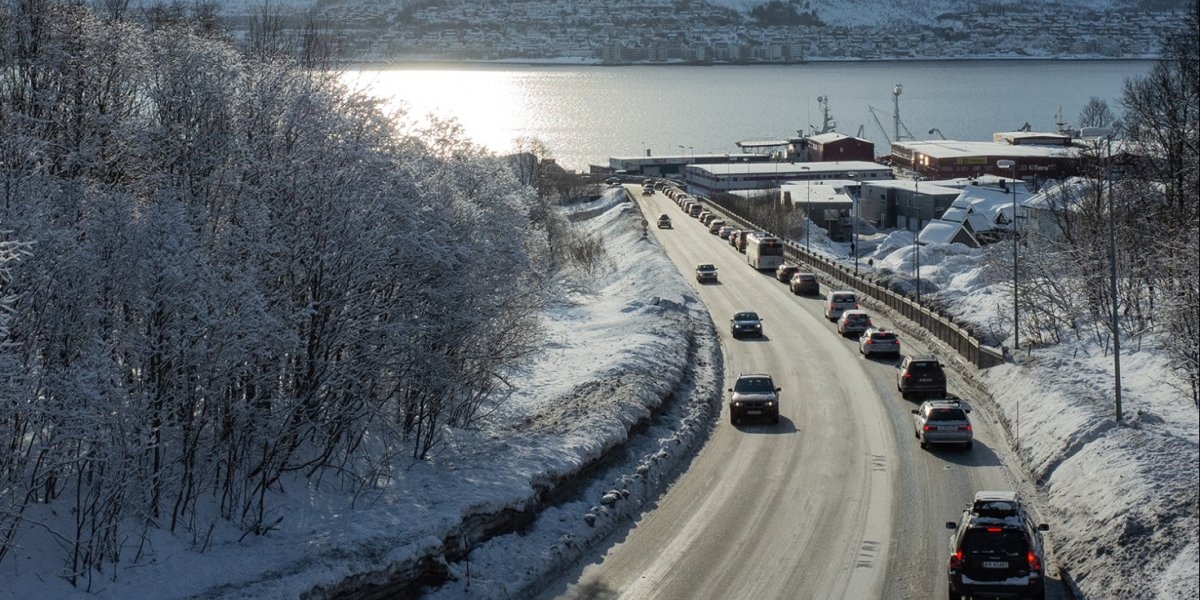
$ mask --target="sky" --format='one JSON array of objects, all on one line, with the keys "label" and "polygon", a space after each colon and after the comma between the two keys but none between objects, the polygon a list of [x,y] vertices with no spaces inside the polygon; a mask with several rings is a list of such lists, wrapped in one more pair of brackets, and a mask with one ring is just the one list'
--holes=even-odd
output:
[{"label": "sky", "polygon": [[[577,224],[605,240],[608,261],[595,279],[570,281],[573,294],[543,315],[550,336],[545,351],[521,376],[519,389],[476,431],[451,430],[428,461],[412,461],[377,495],[351,498],[332,489],[315,490],[295,479],[275,499],[281,526],[268,536],[244,536],[234,528],[214,530],[203,554],[189,541],[149,530],[119,570],[95,574],[91,593],[72,588],[57,576],[62,553],[50,536],[34,536],[0,564],[0,600],[174,598],[236,599],[294,598],[314,590],[336,590],[339,581],[355,575],[364,579],[427,555],[441,555],[441,540],[462,530],[467,519],[507,508],[521,511],[547,482],[571,478],[585,465],[618,446],[625,458],[582,480],[579,498],[543,510],[529,529],[471,549],[470,562],[447,565],[456,580],[428,596],[433,599],[502,598],[533,588],[558,567],[570,564],[628,522],[670,483],[720,420],[724,369],[713,323],[692,289],[654,241],[640,238],[640,212],[611,191],[576,214]],[[1198,598],[1200,574],[1197,503],[1200,431],[1197,409],[1168,385],[1161,358],[1146,344],[1122,356],[1127,426],[1114,428],[1109,401],[1111,358],[1101,347],[1074,346],[1039,349],[977,375],[994,395],[993,413],[1001,416],[1032,480],[1043,481],[1037,502],[1053,528],[1054,561],[1067,562],[1086,597]],[[980,273],[978,252],[958,246],[922,247],[922,274],[956,295],[961,312],[1000,319],[1003,288]],[[865,244],[877,268],[903,269],[911,260],[911,233],[881,232]],[[51,531],[70,516],[33,512],[28,519]],[[846,247],[814,235],[813,246],[833,256],[846,256]],[[630,427],[662,407],[641,435],[629,437]],[[689,355],[688,331],[698,342]]]}]

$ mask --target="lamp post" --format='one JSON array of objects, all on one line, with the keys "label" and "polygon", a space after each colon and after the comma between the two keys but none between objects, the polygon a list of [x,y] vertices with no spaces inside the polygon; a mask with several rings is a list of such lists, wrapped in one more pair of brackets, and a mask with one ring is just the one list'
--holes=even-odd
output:
[{"label": "lamp post", "polygon": [[998,160],[996,164],[999,169],[1011,169],[1013,176],[1013,215],[1012,220],[1013,242],[1013,264],[1014,340],[1013,350],[1019,349],[1019,324],[1018,257],[1018,245],[1019,234],[1017,224],[1017,187],[1016,164],[1014,160]]},{"label": "lamp post", "polygon": [[1116,213],[1112,173],[1113,162],[1111,147],[1112,138],[1118,130],[1120,123],[1110,128],[1087,128],[1091,131],[1085,131],[1085,137],[1094,140],[1104,139],[1106,146],[1106,172],[1105,176],[1108,198],[1109,257],[1110,269],[1111,325],[1113,336],[1114,395],[1116,419],[1119,425],[1123,420],[1120,359],[1119,302],[1117,291],[1117,251],[1115,231]]},{"label": "lamp post", "polygon": [[[860,193],[851,196],[852,204],[851,216],[852,228],[852,237],[851,248],[854,260],[854,276],[858,277],[859,272],[858,267],[858,262],[857,225],[859,199]],[[857,176],[856,172],[848,172],[847,177],[855,181]]]},{"label": "lamp post", "polygon": [[806,221],[805,231],[806,243],[806,252],[811,253],[811,244],[810,231],[813,222],[811,212],[811,175],[809,166],[801,166],[800,169],[805,172],[806,186]]},{"label": "lamp post", "polygon": [[1115,232],[1115,200],[1113,195],[1112,174],[1112,163],[1111,144],[1113,131],[1106,136],[1107,162],[1106,177],[1108,186],[1109,229],[1110,293],[1112,306],[1111,311],[1112,331],[1113,329],[1114,392],[1116,420],[1119,425],[1122,421],[1121,377],[1120,362],[1120,338],[1117,287],[1117,252]]}]

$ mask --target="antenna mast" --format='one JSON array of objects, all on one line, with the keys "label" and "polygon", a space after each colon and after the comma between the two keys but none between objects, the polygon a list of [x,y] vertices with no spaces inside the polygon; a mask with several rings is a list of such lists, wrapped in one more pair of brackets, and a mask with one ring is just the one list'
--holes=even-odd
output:
[{"label": "antenna mast", "polygon": [[814,135],[829,133],[835,131],[837,126],[830,113],[827,96],[818,96],[817,100],[819,105],[822,116],[823,124],[819,130],[816,126],[809,125]]},{"label": "antenna mast", "polygon": [[902,92],[902,84],[898,83],[894,86],[893,93],[893,98],[894,110],[893,114],[894,120],[894,137],[898,142],[901,138],[900,133],[900,123],[899,98]]}]

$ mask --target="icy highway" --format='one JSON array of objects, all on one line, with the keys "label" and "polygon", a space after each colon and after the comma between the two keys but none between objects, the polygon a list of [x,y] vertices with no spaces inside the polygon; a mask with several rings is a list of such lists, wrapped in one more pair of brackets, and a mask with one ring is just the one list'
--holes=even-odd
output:
[{"label": "icy highway", "polygon": [[[722,337],[727,388],[740,372],[767,372],[781,388],[781,423],[730,424],[726,405],[710,439],[685,472],[646,514],[595,554],[548,586],[539,598],[594,599],[919,599],[946,599],[947,521],[956,521],[975,491],[1017,489],[1024,485],[1005,465],[1014,460],[998,426],[981,410],[972,411],[975,447],[922,450],[913,436],[910,411],[920,402],[901,399],[895,385],[894,358],[861,358],[855,340],[842,338],[823,316],[821,298],[793,296],[771,273],[752,270],[741,254],[660,193],[641,197],[639,187],[633,191],[655,236],[682,274],[694,283]],[[729,334],[729,318],[738,310],[756,310],[764,319],[764,337],[734,340]],[[694,270],[703,261],[719,268],[719,284],[696,284]],[[1050,564],[1048,598],[1066,598]],[[931,350],[901,332],[904,354]],[[950,390],[970,401],[971,395],[950,372]],[[670,216],[675,228],[659,230],[653,224],[662,212]],[[892,327],[867,305],[877,324]]]}]

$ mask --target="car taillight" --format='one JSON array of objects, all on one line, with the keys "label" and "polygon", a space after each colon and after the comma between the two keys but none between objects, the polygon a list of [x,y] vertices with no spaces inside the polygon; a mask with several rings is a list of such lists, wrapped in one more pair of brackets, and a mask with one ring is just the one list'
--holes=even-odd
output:
[{"label": "car taillight", "polygon": [[1038,558],[1031,550],[1027,554],[1027,559],[1030,571],[1035,571],[1040,572],[1042,567]]},{"label": "car taillight", "polygon": [[866,346],[867,345],[869,345],[873,344],[873,340],[869,338],[865,341]]},{"label": "car taillight", "polygon": [[972,431],[972,426],[968,424],[969,425],[960,426],[958,429],[961,431]]},{"label": "car taillight", "polygon": [[912,377],[912,374],[908,372],[905,372],[903,376],[904,379],[908,379]]},{"label": "car taillight", "polygon": [[953,553],[950,557],[950,563],[949,567],[953,570],[960,568],[962,563],[962,551],[960,550]]},{"label": "car taillight", "polygon": [[930,425],[926,424],[925,423],[922,427],[923,431],[927,432],[931,430],[932,429]]}]

